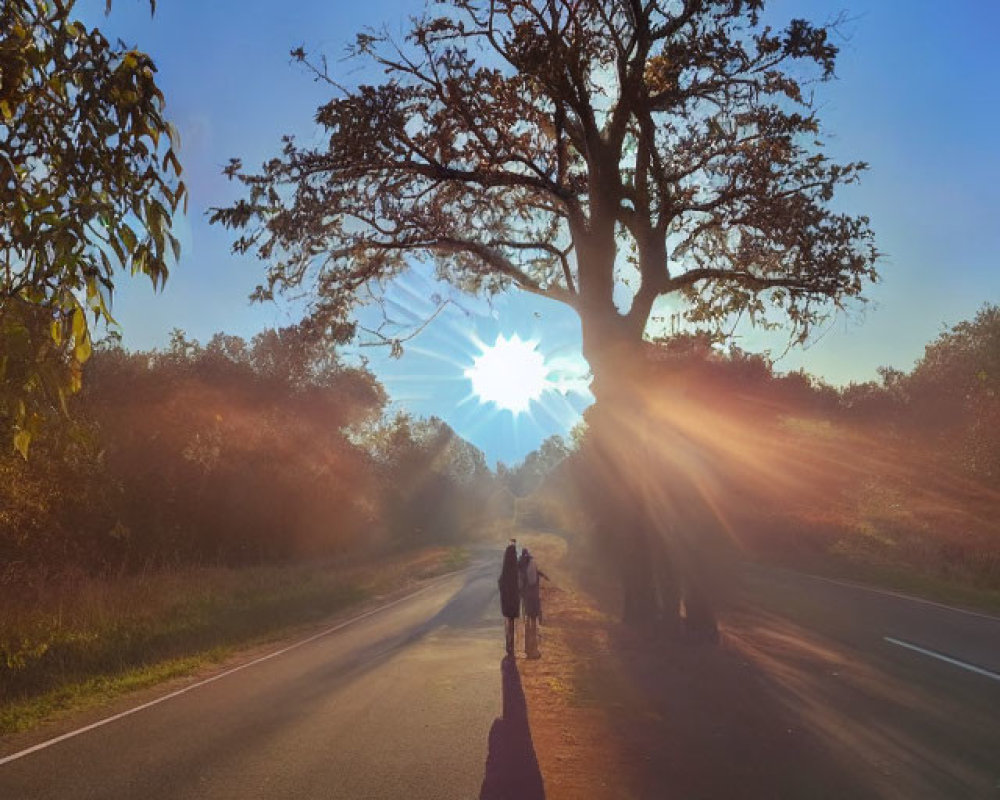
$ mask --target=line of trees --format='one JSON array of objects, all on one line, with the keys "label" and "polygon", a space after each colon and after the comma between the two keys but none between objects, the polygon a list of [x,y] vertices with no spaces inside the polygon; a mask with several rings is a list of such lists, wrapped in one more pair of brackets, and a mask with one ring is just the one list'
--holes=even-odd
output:
[{"label": "line of trees", "polygon": [[[685,566],[686,580],[701,579],[715,598],[724,596],[727,578],[723,567],[734,544],[781,558],[812,557],[834,553],[839,543],[854,550],[870,548],[873,558],[996,586],[996,508],[1000,478],[1000,306],[987,304],[972,318],[942,330],[910,371],[882,367],[878,379],[836,388],[802,371],[778,374],[767,357],[715,346],[710,336],[689,335],[651,344],[644,401],[657,410],[658,425],[648,428],[642,456],[659,467],[637,494],[636,503],[663,517],[668,555],[674,559],[707,551],[713,557]],[[615,536],[600,536],[602,519],[616,531],[633,523],[596,491],[591,430],[582,425],[569,442],[555,436],[518,465],[498,469],[498,476],[518,498],[518,520],[538,528],[590,531],[599,562],[613,567],[624,555]],[[662,574],[658,589],[676,605],[675,580]],[[701,547],[684,547],[685,538],[698,539]]]},{"label": "line of trees", "polygon": [[114,345],[98,347],[87,364],[83,390],[71,400],[72,421],[47,426],[34,443],[30,459],[9,450],[0,460],[0,562],[6,565],[7,577],[68,568],[105,571],[184,563],[240,563],[335,555],[364,548],[454,540],[477,525],[495,484],[482,453],[460,438],[443,421],[385,417],[385,391],[369,371],[344,365],[334,351],[300,327],[264,331],[249,341],[219,333],[203,346],[177,331],[166,350],[132,353]]},{"label": "line of trees", "polygon": [[852,385],[843,391],[842,402],[847,413],[859,420],[893,419],[908,429],[932,434],[944,453],[951,454],[966,472],[994,486],[1000,486],[1000,306],[986,303],[974,317],[946,329],[926,347],[924,355],[909,374],[890,368],[880,369],[880,381]]},{"label": "line of trees", "polygon": [[671,377],[672,389],[697,393],[700,402],[717,406],[727,404],[757,413],[762,409],[812,414],[863,425],[889,427],[902,436],[918,438],[935,447],[953,466],[969,476],[993,486],[1000,485],[1000,306],[988,302],[970,319],[946,328],[926,347],[923,355],[909,372],[891,367],[879,367],[877,379],[835,387],[801,370],[777,375],[769,358],[734,348],[726,350],[715,348],[710,335],[679,336],[657,343],[663,372]]}]

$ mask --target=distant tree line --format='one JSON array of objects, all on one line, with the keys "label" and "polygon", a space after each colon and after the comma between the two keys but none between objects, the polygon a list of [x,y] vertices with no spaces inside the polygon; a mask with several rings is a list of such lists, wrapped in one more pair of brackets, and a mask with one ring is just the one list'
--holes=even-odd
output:
[{"label": "distant tree line", "polygon": [[842,393],[841,401],[846,414],[863,421],[895,420],[903,431],[933,436],[944,454],[951,456],[969,474],[995,486],[1000,484],[1000,306],[986,303],[973,318],[946,329],[926,347],[923,356],[909,374],[890,368],[880,369],[880,381],[850,385]]},{"label": "distant tree line", "polygon": [[1000,306],[986,303],[973,318],[946,328],[926,347],[923,355],[909,372],[887,366],[877,369],[878,379],[835,387],[801,370],[778,375],[769,358],[735,348],[717,348],[710,336],[699,334],[675,337],[657,343],[659,370],[665,388],[696,394],[701,402],[720,405],[737,398],[753,401],[749,408],[755,413],[795,411],[866,425],[889,427],[899,435],[923,439],[969,476],[988,483],[1000,484]]},{"label": "distant tree line", "polygon": [[538,448],[527,455],[523,461],[513,466],[500,463],[497,470],[497,477],[512,494],[518,497],[528,495],[538,489],[549,473],[559,465],[572,451],[572,446],[561,435],[554,435],[545,439]]},{"label": "distant tree line", "polygon": [[[801,417],[844,424],[879,448],[892,439],[903,445],[917,445],[935,456],[935,468],[991,489],[1000,487],[1000,307],[988,303],[971,319],[947,328],[926,347],[923,356],[909,372],[889,367],[879,368],[878,379],[836,387],[801,370],[780,374],[768,357],[721,344],[706,333],[680,335],[650,343],[646,381],[653,399],[670,404],[672,398],[717,415],[706,419],[737,419],[750,422],[773,438],[788,435],[778,423],[782,418]],[[586,466],[589,437],[586,423],[581,423],[569,440],[554,435],[517,465],[498,465],[497,478],[517,500],[519,522],[540,528],[571,529],[592,520],[602,499],[578,491]],[[667,431],[649,430],[651,443],[670,437]],[[752,510],[754,503],[744,503],[744,516]],[[724,473],[730,465],[719,463],[714,465]]]},{"label": "distant tree line", "polygon": [[69,568],[101,572],[190,563],[242,563],[337,555],[365,548],[452,541],[475,526],[495,486],[482,453],[457,436],[443,421],[385,417],[386,392],[369,371],[343,364],[336,352],[300,327],[264,331],[249,341],[219,333],[203,346],[176,331],[167,349],[132,353],[112,343],[97,347],[87,364],[83,391],[70,398],[70,417],[49,425],[38,434],[28,459],[9,449],[0,460],[0,562],[8,577]]}]

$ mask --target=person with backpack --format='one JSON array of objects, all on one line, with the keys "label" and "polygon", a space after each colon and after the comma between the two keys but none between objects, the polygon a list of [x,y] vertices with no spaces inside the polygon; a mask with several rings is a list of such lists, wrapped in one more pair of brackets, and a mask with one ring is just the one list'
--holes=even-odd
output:
[{"label": "person with backpack", "polygon": [[511,539],[504,553],[502,569],[498,582],[502,615],[505,619],[505,633],[506,651],[508,655],[513,656],[515,648],[515,623],[520,614],[520,573],[516,548],[516,539]]},{"label": "person with backpack", "polygon": [[539,569],[533,557],[525,547],[518,562],[519,581],[521,588],[522,601],[525,620],[525,656],[532,659],[541,657],[538,648],[538,625],[542,617],[540,594],[540,578],[548,580],[548,576]]}]

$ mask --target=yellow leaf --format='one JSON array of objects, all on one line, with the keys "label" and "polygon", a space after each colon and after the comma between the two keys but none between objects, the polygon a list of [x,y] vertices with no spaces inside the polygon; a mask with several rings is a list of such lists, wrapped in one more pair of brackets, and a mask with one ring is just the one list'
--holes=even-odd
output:
[{"label": "yellow leaf", "polygon": [[91,356],[92,348],[89,336],[85,335],[82,339],[78,341],[74,349],[74,357],[78,363],[83,363]]},{"label": "yellow leaf", "polygon": [[13,440],[14,446],[24,459],[27,460],[31,439],[31,433],[26,430],[20,430],[15,433]]},{"label": "yellow leaf", "polygon": [[87,327],[85,313],[82,307],[77,306],[73,311],[72,330],[74,340],[78,343],[84,338],[87,332]]},{"label": "yellow leaf", "polygon": [[78,392],[82,387],[82,369],[78,362],[71,362],[70,367],[70,380],[68,386],[68,390],[72,393]]}]

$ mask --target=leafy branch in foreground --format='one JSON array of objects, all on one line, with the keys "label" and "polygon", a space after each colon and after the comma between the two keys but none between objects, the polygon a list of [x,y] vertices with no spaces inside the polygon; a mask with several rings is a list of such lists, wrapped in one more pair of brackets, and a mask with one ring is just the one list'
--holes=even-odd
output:
[{"label": "leafy branch in foreground", "polygon": [[90,30],[72,17],[74,1],[6,0],[0,7],[0,195],[3,211],[0,226],[0,424],[23,456],[49,410],[65,405],[65,395],[79,389],[81,366],[91,351],[89,311],[95,323],[114,324],[109,308],[117,272],[147,275],[156,288],[166,280],[170,259],[179,257],[179,243],[170,230],[173,216],[188,197],[177,155],[177,134],[164,115],[164,96],[155,83],[155,66],[148,55],[121,43],[112,45],[96,27]]}]

